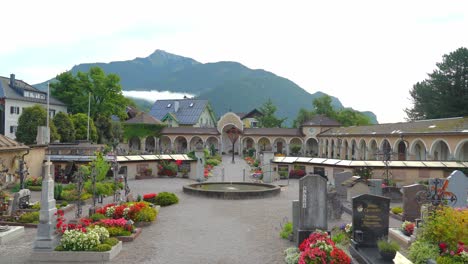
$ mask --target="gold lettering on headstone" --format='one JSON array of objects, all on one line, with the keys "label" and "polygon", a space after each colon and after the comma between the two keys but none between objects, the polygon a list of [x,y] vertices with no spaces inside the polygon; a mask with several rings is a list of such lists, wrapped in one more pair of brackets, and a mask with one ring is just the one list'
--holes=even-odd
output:
[{"label": "gold lettering on headstone", "polygon": [[382,218],[381,220],[380,213],[383,211],[377,205],[373,204],[368,204],[367,208],[364,209],[364,215],[362,225],[364,227],[374,228],[378,228],[383,227],[382,222]]}]

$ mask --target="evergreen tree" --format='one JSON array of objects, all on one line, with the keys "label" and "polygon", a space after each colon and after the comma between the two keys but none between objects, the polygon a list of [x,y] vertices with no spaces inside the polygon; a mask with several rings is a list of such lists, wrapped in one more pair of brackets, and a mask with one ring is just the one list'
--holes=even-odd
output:
[{"label": "evergreen tree", "polygon": [[271,100],[272,99],[268,99],[268,101],[263,104],[260,108],[259,110],[263,115],[259,117],[258,116],[259,126],[260,127],[268,128],[281,127],[282,123],[287,119],[285,118],[279,118],[275,116],[275,113],[277,109],[276,107]]}]

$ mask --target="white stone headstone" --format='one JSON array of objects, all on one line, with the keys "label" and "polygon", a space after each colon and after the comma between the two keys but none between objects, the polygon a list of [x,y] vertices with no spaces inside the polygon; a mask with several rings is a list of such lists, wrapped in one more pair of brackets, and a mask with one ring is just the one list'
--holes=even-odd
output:
[{"label": "white stone headstone", "polygon": [[459,207],[457,208],[466,207],[468,204],[467,200],[468,198],[468,176],[466,176],[463,172],[456,170],[446,179],[449,181],[448,187],[448,191],[453,193],[456,196],[457,200],[454,204],[448,203],[453,207]]}]

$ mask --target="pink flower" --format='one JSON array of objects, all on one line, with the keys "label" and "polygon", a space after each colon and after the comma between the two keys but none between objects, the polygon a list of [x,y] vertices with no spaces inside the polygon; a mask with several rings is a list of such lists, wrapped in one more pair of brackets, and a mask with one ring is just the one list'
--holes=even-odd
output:
[{"label": "pink flower", "polygon": [[455,252],[454,251],[450,251],[450,255],[454,256],[455,254]]}]

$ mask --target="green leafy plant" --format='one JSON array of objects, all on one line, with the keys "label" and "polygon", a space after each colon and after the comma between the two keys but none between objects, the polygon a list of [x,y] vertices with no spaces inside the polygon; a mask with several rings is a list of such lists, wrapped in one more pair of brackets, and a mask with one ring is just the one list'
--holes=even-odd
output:
[{"label": "green leafy plant", "polygon": [[61,184],[56,184],[54,187],[54,199],[58,200],[62,200],[63,185]]},{"label": "green leafy plant", "polygon": [[157,211],[154,208],[150,207],[144,207],[146,208],[142,208],[136,215],[135,220],[137,222],[151,222],[155,220],[157,215]]},{"label": "green leafy plant", "polygon": [[415,264],[426,264],[428,259],[436,259],[439,255],[439,250],[438,246],[425,241],[420,240],[416,240],[409,248],[409,253],[408,255],[410,260]]},{"label": "green leafy plant", "polygon": [[220,164],[220,161],[216,159],[207,159],[206,162],[207,165],[216,166]]},{"label": "green leafy plant", "polygon": [[179,200],[177,196],[173,193],[166,192],[162,192],[158,194],[156,198],[156,205],[165,206],[167,206],[178,203]]},{"label": "green leafy plant", "polygon": [[112,248],[112,246],[108,244],[100,244],[98,245],[94,248],[89,251],[92,251],[101,252],[110,251]]},{"label": "green leafy plant", "polygon": [[397,242],[393,241],[389,241],[385,238],[386,239],[381,239],[377,241],[377,245],[379,250],[383,252],[389,253],[393,253],[397,252],[400,248],[399,244]]},{"label": "green leafy plant", "polygon": [[392,213],[397,214],[397,215],[403,213],[403,209],[400,207],[394,207],[391,209]]},{"label": "green leafy plant", "polygon": [[292,235],[293,229],[293,227],[292,222],[288,222],[284,224],[280,233],[280,237],[284,239],[290,239],[288,238]]},{"label": "green leafy plant", "polygon": [[39,212],[35,211],[37,212],[28,212],[24,213],[19,217],[18,222],[23,223],[39,223]]},{"label": "green leafy plant", "polygon": [[102,219],[108,218],[105,215],[97,213],[93,214],[89,217],[93,222],[96,222]]},{"label": "green leafy plant", "polygon": [[36,210],[40,210],[41,206],[40,202],[36,202],[38,203],[34,203],[31,207],[31,209]]},{"label": "green leafy plant", "polygon": [[127,230],[122,227],[118,226],[113,226],[111,227],[107,227],[108,232],[111,237],[120,236],[130,236],[131,234],[131,232]]},{"label": "green leafy plant", "polygon": [[119,243],[119,240],[115,238],[109,238],[107,239],[102,243],[107,244],[113,246],[114,246]]},{"label": "green leafy plant", "polygon": [[291,248],[287,248],[284,252],[285,256],[285,260],[286,264],[298,264],[298,263],[300,256],[301,253],[297,247],[289,247]]}]

